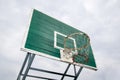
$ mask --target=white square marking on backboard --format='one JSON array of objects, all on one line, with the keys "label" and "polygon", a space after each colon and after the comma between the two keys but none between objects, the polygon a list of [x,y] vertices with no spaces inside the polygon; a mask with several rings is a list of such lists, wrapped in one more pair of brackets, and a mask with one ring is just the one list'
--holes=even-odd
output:
[{"label": "white square marking on backboard", "polygon": [[[54,31],[54,48],[56,48],[61,50],[65,49],[57,45],[57,35],[60,35],[64,37],[67,37],[67,35],[61,33],[56,31]],[[75,39],[71,37],[69,39],[73,40],[74,46],[74,48],[77,48]],[[76,52],[76,51],[75,50],[75,52]]]}]

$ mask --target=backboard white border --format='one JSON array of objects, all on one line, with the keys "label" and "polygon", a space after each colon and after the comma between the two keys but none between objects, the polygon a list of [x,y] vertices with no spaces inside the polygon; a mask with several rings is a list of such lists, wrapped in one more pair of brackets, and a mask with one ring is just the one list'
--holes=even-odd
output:
[{"label": "backboard white border", "polygon": [[29,19],[28,22],[24,35],[22,43],[22,48],[26,48],[24,47],[27,39],[29,29],[32,17],[34,9],[31,9],[31,11],[29,15]]}]

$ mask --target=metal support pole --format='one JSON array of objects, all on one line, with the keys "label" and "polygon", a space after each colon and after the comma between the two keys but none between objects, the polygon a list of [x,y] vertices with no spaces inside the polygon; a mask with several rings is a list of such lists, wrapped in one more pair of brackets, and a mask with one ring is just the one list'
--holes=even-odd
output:
[{"label": "metal support pole", "polygon": [[[40,71],[40,72],[44,72],[52,74],[61,75],[63,75],[63,73],[55,72],[46,70],[34,68],[32,67],[30,67],[31,70]],[[66,74],[65,76],[72,77],[76,77],[73,75]]]},{"label": "metal support pole", "polygon": [[66,74],[71,64],[68,64],[67,68],[64,73],[61,79],[62,80],[64,79],[64,77]]},{"label": "metal support pole", "polygon": [[17,80],[20,80],[22,72],[23,72],[25,65],[27,61],[30,54],[31,53],[27,53],[27,54],[24,61],[21,69],[18,75]]},{"label": "metal support pole", "polygon": [[[71,64],[68,64],[67,68],[66,69],[64,73],[52,72],[52,71],[42,70],[42,69],[37,69],[37,68],[34,68],[30,66],[31,66],[35,56],[35,54],[27,53],[26,57],[25,57],[25,59],[23,63],[22,67],[18,75],[17,80],[21,80],[22,79],[22,80],[25,80],[26,78],[28,76],[28,77],[41,78],[41,79],[55,80],[55,79],[46,78],[46,77],[38,77],[38,76],[28,75],[28,73],[31,68],[31,70],[35,70],[35,71],[41,71],[41,72],[51,73],[52,74],[62,75],[61,80],[63,80],[65,76],[72,77],[74,78],[74,80],[77,80],[78,77],[83,68],[83,67],[80,67],[80,69],[78,70],[78,72],[76,71],[76,66],[75,65],[72,66],[74,67],[74,73],[75,73],[75,76],[73,75],[66,74],[68,72],[68,70],[70,67]],[[24,70],[26,71],[23,73]],[[21,76],[24,76],[21,78]],[[24,68],[26,68],[24,69]]]},{"label": "metal support pole", "polygon": [[80,68],[76,75],[75,76],[74,80],[77,80],[78,77],[83,68],[84,67],[80,67]]},{"label": "metal support pole", "polygon": [[[50,80],[57,80],[55,79],[42,77],[31,75],[27,75],[28,77],[37,78],[41,80],[41,79]],[[22,75],[23,75],[23,74],[22,73]]]},{"label": "metal support pole", "polygon": [[29,59],[27,67],[24,75],[23,76],[22,80],[25,80],[30,68],[35,56],[35,54],[31,54],[30,58]]},{"label": "metal support pole", "polygon": [[74,69],[74,74],[76,75],[77,74],[76,71],[76,67],[77,66],[73,65]]}]

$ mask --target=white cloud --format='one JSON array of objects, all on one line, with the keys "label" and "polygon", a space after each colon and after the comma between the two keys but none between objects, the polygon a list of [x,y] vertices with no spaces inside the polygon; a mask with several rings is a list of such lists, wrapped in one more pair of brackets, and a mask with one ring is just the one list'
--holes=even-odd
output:
[{"label": "white cloud", "polygon": [[91,13],[95,13],[98,12],[98,2],[100,1],[94,0],[84,0],[83,3],[86,10]]}]

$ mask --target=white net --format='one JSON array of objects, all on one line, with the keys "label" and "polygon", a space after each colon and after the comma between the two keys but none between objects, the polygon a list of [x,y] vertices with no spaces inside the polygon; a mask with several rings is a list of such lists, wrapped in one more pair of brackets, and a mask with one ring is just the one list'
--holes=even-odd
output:
[{"label": "white net", "polygon": [[[74,61],[72,62],[76,62],[83,63],[88,62],[89,57],[88,59],[89,53],[90,40],[88,36],[88,35],[82,32],[79,32],[71,34],[66,37],[65,36],[64,43],[64,47],[63,54],[67,60],[68,59],[70,58]],[[68,43],[68,42],[70,38],[74,38],[76,42],[76,47],[72,47],[74,46],[71,47],[69,44],[71,43]]]}]

